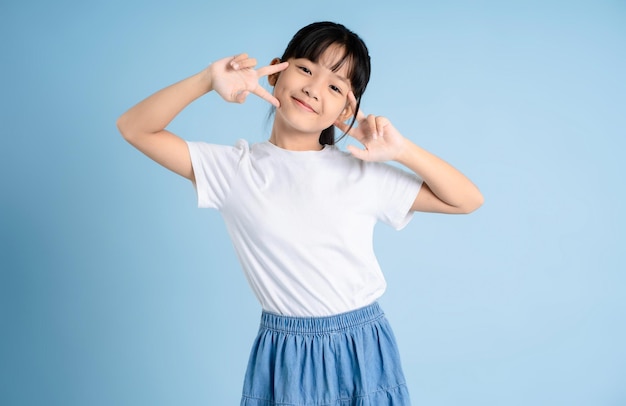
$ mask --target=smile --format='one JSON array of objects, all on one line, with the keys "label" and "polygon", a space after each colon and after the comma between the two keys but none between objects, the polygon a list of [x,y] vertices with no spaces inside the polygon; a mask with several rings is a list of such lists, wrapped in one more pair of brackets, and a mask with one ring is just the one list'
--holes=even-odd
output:
[{"label": "smile", "polygon": [[303,101],[295,97],[292,97],[292,99],[296,105],[297,105],[304,110],[313,113],[317,113],[310,105]]}]

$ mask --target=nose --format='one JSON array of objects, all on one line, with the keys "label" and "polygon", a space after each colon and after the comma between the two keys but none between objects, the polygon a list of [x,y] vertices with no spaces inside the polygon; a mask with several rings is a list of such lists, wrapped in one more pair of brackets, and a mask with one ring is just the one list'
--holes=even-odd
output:
[{"label": "nose", "polygon": [[303,94],[304,92],[307,96],[316,100],[318,100],[318,97],[317,90],[315,90],[315,87],[310,84],[308,84],[302,88]]}]

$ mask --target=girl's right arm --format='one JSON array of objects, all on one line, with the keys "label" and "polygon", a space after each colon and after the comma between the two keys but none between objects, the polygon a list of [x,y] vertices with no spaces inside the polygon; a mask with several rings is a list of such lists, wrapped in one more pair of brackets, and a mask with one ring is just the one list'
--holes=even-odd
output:
[{"label": "girl's right arm", "polygon": [[119,130],[123,136],[129,143],[159,164],[188,179],[194,181],[194,176],[187,144],[183,139],[164,129],[179,112],[193,101],[211,90],[211,78],[207,71],[203,71],[155,93],[131,108],[118,119],[117,124]]},{"label": "girl's right arm", "polygon": [[119,131],[128,142],[153,160],[176,173],[190,180],[195,181],[188,148],[184,140],[165,129],[178,113],[199,97],[213,90],[228,102],[243,103],[249,93],[253,93],[277,106],[279,101],[259,85],[258,80],[261,76],[273,74],[287,68],[286,63],[263,67],[257,70],[252,69],[257,61],[244,54],[233,57],[225,58],[212,64],[203,71],[155,93],[131,108],[118,119],[117,124]]}]

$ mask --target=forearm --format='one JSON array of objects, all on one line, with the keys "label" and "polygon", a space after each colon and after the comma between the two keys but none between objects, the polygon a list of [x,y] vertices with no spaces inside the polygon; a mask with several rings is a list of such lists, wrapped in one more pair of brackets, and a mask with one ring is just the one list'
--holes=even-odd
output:
[{"label": "forearm", "polygon": [[457,209],[459,213],[468,213],[475,210],[483,204],[483,196],[477,187],[463,174],[448,163],[422,148],[405,138],[404,141],[405,144],[400,153],[395,160],[410,169],[420,176],[435,196],[444,203]]},{"label": "forearm", "polygon": [[157,92],[132,107],[119,118],[117,124],[120,131],[125,138],[129,139],[137,135],[156,133],[164,129],[185,107],[198,98],[212,90],[211,78],[207,70],[203,71]]}]

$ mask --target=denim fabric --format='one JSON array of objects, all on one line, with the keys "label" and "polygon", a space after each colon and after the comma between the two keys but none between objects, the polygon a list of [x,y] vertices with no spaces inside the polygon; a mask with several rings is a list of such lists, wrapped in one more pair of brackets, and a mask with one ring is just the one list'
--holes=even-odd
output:
[{"label": "denim fabric", "polygon": [[241,406],[401,406],[410,405],[409,397],[394,336],[379,304],[375,303],[364,308],[334,316],[314,318],[287,317],[263,312],[259,332],[252,348],[244,383]]}]

